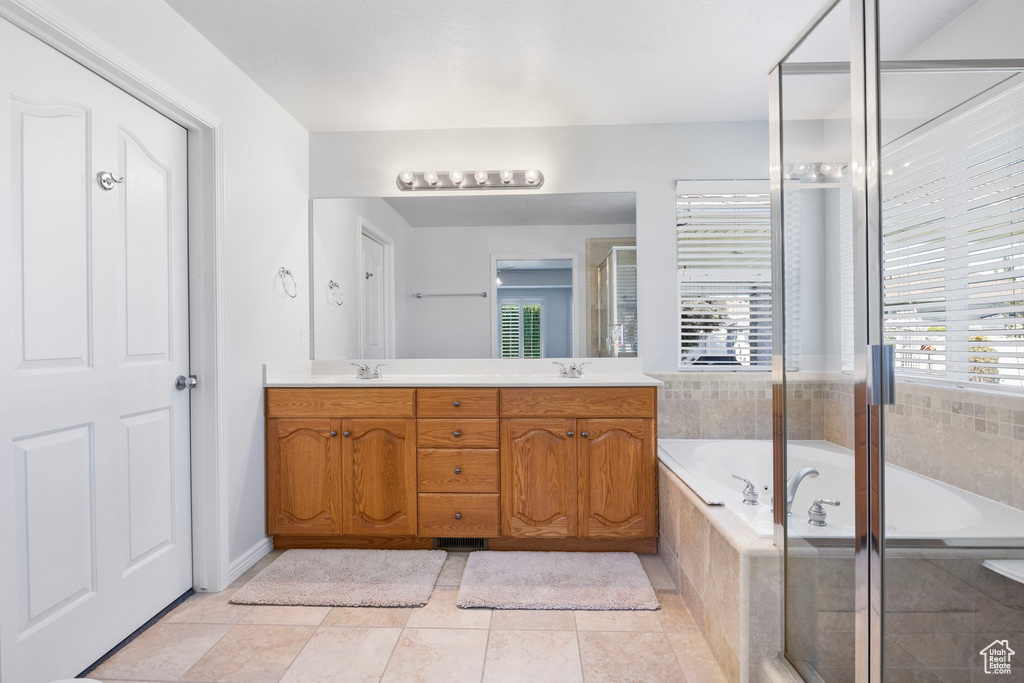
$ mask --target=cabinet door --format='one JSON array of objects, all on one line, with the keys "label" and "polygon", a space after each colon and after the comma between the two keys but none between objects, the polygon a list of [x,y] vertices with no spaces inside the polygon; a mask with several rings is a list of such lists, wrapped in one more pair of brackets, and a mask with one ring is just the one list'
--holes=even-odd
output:
[{"label": "cabinet door", "polygon": [[653,420],[641,419],[592,419],[577,421],[580,437],[579,471],[582,537],[656,537],[656,458]]},{"label": "cabinet door", "polygon": [[369,419],[348,419],[343,421],[343,440],[345,533],[359,535],[416,535],[416,423],[415,419]]},{"label": "cabinet door", "polygon": [[503,419],[501,426],[501,485],[502,527],[504,535],[516,537],[551,538],[576,537],[578,528],[575,419],[532,419]]},{"label": "cabinet door", "polygon": [[336,535],[342,533],[342,484],[340,420],[318,419],[281,418],[268,420],[267,497],[268,533],[288,535]]}]

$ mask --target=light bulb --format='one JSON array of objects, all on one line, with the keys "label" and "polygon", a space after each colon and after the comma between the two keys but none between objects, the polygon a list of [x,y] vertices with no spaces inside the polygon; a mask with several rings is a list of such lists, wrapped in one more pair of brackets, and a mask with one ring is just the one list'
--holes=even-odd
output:
[{"label": "light bulb", "polygon": [[531,184],[535,184],[539,181],[540,175],[540,171],[533,169],[525,171],[525,179],[527,183]]},{"label": "light bulb", "polygon": [[482,185],[487,183],[489,177],[489,173],[483,170],[479,170],[475,172],[474,177],[477,183]]},{"label": "light bulb", "polygon": [[820,165],[820,170],[822,174],[827,175],[832,175],[834,171],[833,165],[828,163],[824,163]]},{"label": "light bulb", "polygon": [[415,176],[413,172],[407,170],[399,173],[399,179],[402,183],[406,185],[410,185],[414,182]]},{"label": "light bulb", "polygon": [[449,173],[449,177],[452,182],[456,185],[460,185],[463,181],[464,177],[464,173],[459,170],[454,170]]},{"label": "light bulb", "polygon": [[513,179],[513,171],[509,170],[502,170],[499,175],[502,182],[506,184],[510,183]]},{"label": "light bulb", "polygon": [[432,185],[436,185],[438,181],[438,174],[434,171],[427,171],[423,173],[423,179],[427,184]]}]

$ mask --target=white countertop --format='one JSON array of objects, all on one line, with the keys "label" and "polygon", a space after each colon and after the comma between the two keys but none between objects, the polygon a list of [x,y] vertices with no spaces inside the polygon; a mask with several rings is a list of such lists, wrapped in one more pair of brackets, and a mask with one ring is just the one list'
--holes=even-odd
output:
[{"label": "white countertop", "polygon": [[[635,358],[598,358],[588,359],[584,378],[559,378],[554,362],[571,363],[574,359],[415,359],[312,361],[301,363],[264,365],[264,387],[505,387],[509,386],[542,387],[657,386],[663,383],[642,373],[642,360]],[[383,362],[383,379],[359,379],[355,377],[355,368],[349,365],[354,362],[365,363],[372,368]]]}]

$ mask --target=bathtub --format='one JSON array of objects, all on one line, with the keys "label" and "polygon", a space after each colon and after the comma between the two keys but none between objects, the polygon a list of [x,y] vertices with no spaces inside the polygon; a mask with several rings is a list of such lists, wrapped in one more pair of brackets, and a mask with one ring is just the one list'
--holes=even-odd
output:
[{"label": "bathtub", "polygon": [[[1024,512],[997,502],[893,465],[886,465],[886,541],[941,540],[947,545],[972,546],[1019,545],[1024,539]],[[659,459],[708,504],[725,506],[763,538],[773,537],[773,523],[770,503],[772,476],[772,442],[759,440],[720,441],[661,439],[659,443]],[[821,473],[817,478],[805,478],[799,488],[789,517],[789,535],[812,539],[852,539],[854,535],[854,452],[824,441],[791,441],[788,446],[789,473],[808,465]],[[826,506],[827,527],[809,525],[807,511],[817,497],[841,501],[839,507]],[[753,506],[742,504],[743,482],[732,478],[733,473],[750,479],[759,490],[759,505]]]}]

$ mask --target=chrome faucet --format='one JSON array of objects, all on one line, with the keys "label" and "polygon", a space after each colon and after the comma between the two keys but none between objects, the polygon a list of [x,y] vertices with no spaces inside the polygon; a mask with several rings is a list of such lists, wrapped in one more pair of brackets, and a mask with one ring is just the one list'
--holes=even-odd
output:
[{"label": "chrome faucet", "polygon": [[822,504],[832,505],[837,507],[841,505],[839,501],[824,499],[817,499],[808,511],[808,523],[814,526],[823,527],[827,526],[826,519],[826,512]]},{"label": "chrome faucet", "polygon": [[557,361],[553,361],[552,364],[560,366],[558,377],[561,378],[584,378],[584,366],[591,363],[591,361],[584,361],[579,363],[573,362],[567,367],[564,363]]},{"label": "chrome faucet", "polygon": [[584,378],[584,372],[583,367],[586,365],[592,363],[589,361],[585,361],[578,363],[571,363],[568,369],[568,378]]},{"label": "chrome faucet", "polygon": [[787,480],[786,491],[786,508],[787,516],[791,514],[791,507],[799,486],[803,479],[807,477],[815,478],[819,476],[819,472],[815,468],[807,466],[802,468],[795,473]]},{"label": "chrome faucet", "polygon": [[359,379],[383,379],[383,374],[380,368],[385,365],[385,363],[378,364],[375,369],[371,371],[368,365],[363,363],[356,363],[354,362],[349,364],[356,367],[356,377]]},{"label": "chrome faucet", "polygon": [[749,479],[733,474],[732,477],[746,483],[743,493],[743,504],[754,506],[758,505],[758,492],[756,488]]}]

